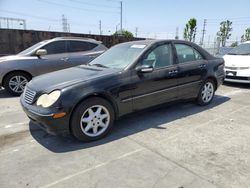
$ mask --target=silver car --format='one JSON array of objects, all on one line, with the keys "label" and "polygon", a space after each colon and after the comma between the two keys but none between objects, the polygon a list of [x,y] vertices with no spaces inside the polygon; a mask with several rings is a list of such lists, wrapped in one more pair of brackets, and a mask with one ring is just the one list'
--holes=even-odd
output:
[{"label": "silver car", "polygon": [[10,94],[19,96],[23,91],[26,84],[29,81],[34,77],[42,74],[67,68],[83,64],[86,64],[102,53],[108,49],[100,42],[93,39],[89,39],[72,37],[60,37],[49,40],[46,40],[38,43],[23,51],[16,55],[10,56],[0,57],[0,87],[3,86]]}]

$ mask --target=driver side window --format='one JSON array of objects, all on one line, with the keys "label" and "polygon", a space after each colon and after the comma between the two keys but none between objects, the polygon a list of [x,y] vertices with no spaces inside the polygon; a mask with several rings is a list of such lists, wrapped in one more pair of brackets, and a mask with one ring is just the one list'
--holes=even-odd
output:
[{"label": "driver side window", "polygon": [[66,45],[66,41],[54,41],[56,42],[52,42],[41,48],[47,50],[47,54],[49,55],[54,54],[66,53],[67,51]]},{"label": "driver side window", "polygon": [[160,46],[159,46],[154,49],[143,59],[142,64],[143,65],[150,65],[154,67],[155,68],[159,68],[166,67],[172,65],[173,65],[172,49],[170,44],[165,44]]}]

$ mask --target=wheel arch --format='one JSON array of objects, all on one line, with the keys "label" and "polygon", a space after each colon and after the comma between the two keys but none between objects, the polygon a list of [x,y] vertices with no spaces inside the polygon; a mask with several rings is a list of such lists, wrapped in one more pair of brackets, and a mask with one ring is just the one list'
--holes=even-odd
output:
[{"label": "wheel arch", "polygon": [[101,98],[105,100],[110,103],[114,110],[115,118],[116,120],[119,116],[119,112],[118,107],[115,101],[110,95],[103,92],[94,92],[96,93],[92,93],[88,95],[83,96],[73,107],[71,111],[69,122],[69,129],[71,133],[71,123],[73,114],[76,109],[83,101],[96,97]]},{"label": "wheel arch", "polygon": [[3,86],[5,84],[6,78],[7,76],[11,74],[16,72],[20,72],[28,75],[28,77],[29,75],[31,79],[33,76],[32,74],[27,71],[21,70],[13,70],[9,72],[4,75],[2,80]]},{"label": "wheel arch", "polygon": [[206,80],[212,80],[214,82],[215,86],[215,91],[216,91],[218,87],[218,83],[217,79],[213,76],[209,76],[209,78],[208,76]]}]

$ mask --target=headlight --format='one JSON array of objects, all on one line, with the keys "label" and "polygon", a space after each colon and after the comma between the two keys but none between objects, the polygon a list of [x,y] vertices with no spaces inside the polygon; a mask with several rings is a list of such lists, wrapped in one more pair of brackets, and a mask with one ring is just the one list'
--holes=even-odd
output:
[{"label": "headlight", "polygon": [[41,106],[45,108],[52,106],[59,98],[61,94],[62,93],[58,90],[54,91],[49,94],[44,94],[39,97],[36,103],[39,106]]}]

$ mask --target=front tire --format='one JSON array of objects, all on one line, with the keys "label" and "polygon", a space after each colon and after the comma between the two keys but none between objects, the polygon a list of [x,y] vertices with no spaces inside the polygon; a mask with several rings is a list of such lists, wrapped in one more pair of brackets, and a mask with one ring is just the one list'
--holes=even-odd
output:
[{"label": "front tire", "polygon": [[22,72],[13,72],[9,74],[8,74],[5,79],[3,85],[6,90],[12,95],[16,96],[20,96],[23,92],[26,84],[31,80],[31,76],[26,73]]},{"label": "front tire", "polygon": [[215,85],[213,80],[209,79],[205,81],[200,90],[197,100],[198,104],[202,106],[208,105],[213,99],[215,91]]},{"label": "front tire", "polygon": [[113,125],[115,115],[114,114],[114,110],[112,106],[109,102],[104,99],[96,97],[92,98],[90,98],[80,103],[76,108],[73,113],[71,121],[71,130],[74,137],[81,141],[92,141],[100,139],[107,135],[110,131]]}]

